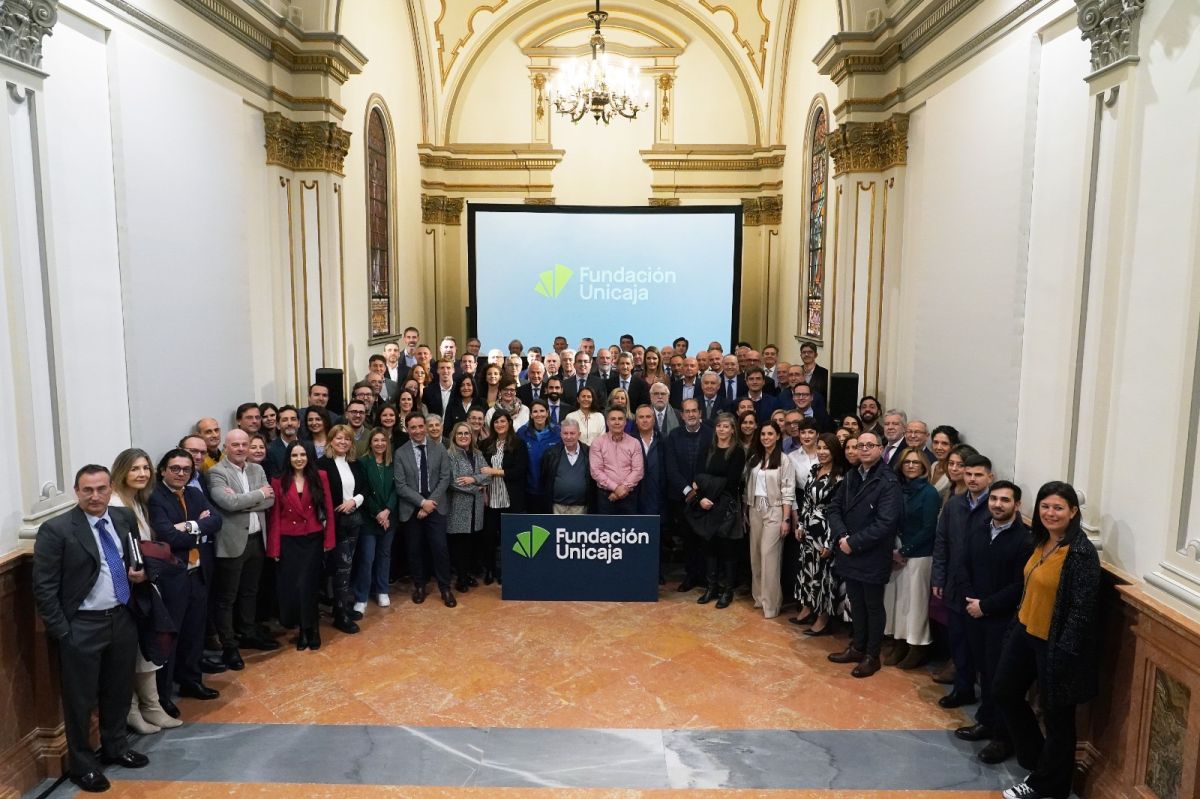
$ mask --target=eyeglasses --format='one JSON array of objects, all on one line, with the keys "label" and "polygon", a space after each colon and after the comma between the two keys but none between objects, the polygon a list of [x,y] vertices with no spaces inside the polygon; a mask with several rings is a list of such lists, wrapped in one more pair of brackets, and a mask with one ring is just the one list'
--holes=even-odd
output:
[{"label": "eyeglasses", "polygon": [[190,466],[167,465],[166,471],[176,474],[187,474],[191,472],[193,467]]},{"label": "eyeglasses", "polygon": [[868,450],[880,447],[880,444],[866,443],[861,443],[857,445],[857,449],[862,450]]}]

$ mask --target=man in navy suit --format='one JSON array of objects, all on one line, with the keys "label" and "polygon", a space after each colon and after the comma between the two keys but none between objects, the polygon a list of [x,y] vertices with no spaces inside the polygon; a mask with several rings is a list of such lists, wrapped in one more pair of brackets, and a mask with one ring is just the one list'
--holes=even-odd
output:
[{"label": "man in navy suit", "polygon": [[628,410],[632,413],[641,405],[649,403],[649,396],[648,387],[644,380],[633,375],[633,355],[627,352],[618,355],[616,369],[607,382],[607,386],[609,393],[616,388],[621,388],[626,391],[628,398]]},{"label": "man in navy suit", "polygon": [[729,407],[721,393],[721,377],[712,372],[706,372],[701,378],[701,393],[697,398],[702,420],[709,424],[713,424],[717,414]]},{"label": "man in navy suit", "polygon": [[[136,623],[127,605],[134,587],[146,580],[143,570],[131,567],[133,542],[138,536],[137,520],[128,509],[108,506],[111,495],[111,477],[105,466],[87,465],[76,474],[74,486],[78,504],[72,511],[47,521],[39,528],[34,548],[33,587],[37,607],[49,636],[58,642],[65,731],[68,749],[68,777],[84,791],[101,792],[111,787],[101,770],[102,764],[117,764],[129,769],[147,766],[149,758],[129,748],[125,726],[133,691],[133,679],[138,643]],[[101,752],[98,759],[90,744],[91,711],[98,705]]]},{"label": "man in navy suit", "polygon": [[202,683],[202,658],[207,619],[207,599],[215,568],[215,538],[224,521],[200,489],[190,484],[195,467],[192,456],[184,449],[174,449],[167,452],[157,466],[158,481],[148,502],[149,521],[157,539],[168,544],[176,556],[188,566],[178,585],[160,586],[165,604],[179,632],[174,651],[158,674],[159,694],[166,710],[173,690],[173,683],[178,683],[181,695],[205,700],[217,698],[220,693]]}]

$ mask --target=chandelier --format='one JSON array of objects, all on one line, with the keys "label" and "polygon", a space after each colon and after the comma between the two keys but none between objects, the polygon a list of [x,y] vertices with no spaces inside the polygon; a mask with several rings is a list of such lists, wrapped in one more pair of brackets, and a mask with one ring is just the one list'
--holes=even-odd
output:
[{"label": "chandelier", "polygon": [[600,9],[600,0],[596,0],[596,9],[586,14],[595,27],[590,39],[591,59],[587,62],[574,61],[567,65],[551,85],[551,101],[555,111],[569,118],[574,124],[590,113],[596,122],[608,123],[616,115],[632,120],[650,104],[644,92],[638,97],[639,83],[637,70],[630,65],[623,69],[610,69],[604,38],[600,27],[609,15]]}]

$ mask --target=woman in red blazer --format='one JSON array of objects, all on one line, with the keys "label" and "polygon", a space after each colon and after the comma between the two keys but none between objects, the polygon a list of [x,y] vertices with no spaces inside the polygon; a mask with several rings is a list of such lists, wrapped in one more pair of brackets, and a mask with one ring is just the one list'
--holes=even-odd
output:
[{"label": "woman in red blazer", "polygon": [[321,580],[324,556],[335,544],[333,500],[327,476],[316,467],[316,458],[305,443],[297,441],[288,446],[285,455],[288,466],[281,476],[271,481],[276,500],[270,511],[267,529],[267,555],[279,561],[277,578],[280,621],[286,628],[299,627],[297,649],[319,649],[321,643],[318,624],[318,591]]}]

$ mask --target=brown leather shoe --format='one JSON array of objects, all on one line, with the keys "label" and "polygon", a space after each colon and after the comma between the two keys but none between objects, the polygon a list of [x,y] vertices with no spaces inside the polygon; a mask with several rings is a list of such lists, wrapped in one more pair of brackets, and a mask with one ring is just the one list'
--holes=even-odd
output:
[{"label": "brown leather shoe", "polygon": [[910,649],[907,642],[897,640],[889,651],[887,655],[883,660],[883,665],[890,666],[897,666],[907,655]]},{"label": "brown leather shoe", "polygon": [[911,645],[903,660],[896,664],[899,669],[908,670],[918,668],[926,662],[928,645]]},{"label": "brown leather shoe", "polygon": [[956,671],[953,661],[948,661],[943,668],[933,675],[933,681],[936,683],[950,685],[954,684],[956,676]]},{"label": "brown leather shoe", "polygon": [[850,643],[842,652],[829,654],[827,658],[830,662],[837,663],[857,663],[863,659],[864,653],[858,650]]},{"label": "brown leather shoe", "polygon": [[852,671],[851,675],[856,678],[863,678],[871,676],[881,669],[881,664],[878,657],[871,655],[866,655]]}]

